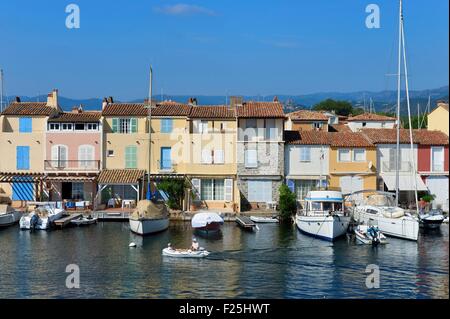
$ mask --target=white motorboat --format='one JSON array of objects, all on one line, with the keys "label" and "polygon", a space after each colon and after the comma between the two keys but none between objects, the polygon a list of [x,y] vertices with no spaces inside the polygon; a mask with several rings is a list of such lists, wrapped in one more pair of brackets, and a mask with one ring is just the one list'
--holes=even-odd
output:
[{"label": "white motorboat", "polygon": [[143,200],[138,202],[137,207],[134,212],[130,215],[129,220],[130,230],[135,233],[141,235],[147,235],[160,232],[166,230],[169,226],[169,214],[166,207],[164,203],[154,201],[150,200]]},{"label": "white motorboat", "polygon": [[325,240],[332,241],[346,233],[350,220],[350,216],[345,213],[343,209],[343,200],[342,193],[337,191],[327,191],[311,191],[306,195],[304,208],[301,211],[297,213],[295,218],[296,224],[300,231],[312,236]]},{"label": "white motorboat", "polygon": [[73,220],[71,220],[71,224],[73,224],[77,226],[91,225],[97,223],[98,219],[97,218],[93,218],[89,216],[88,217],[80,216],[81,217]]},{"label": "white motorboat", "polygon": [[34,229],[39,230],[45,230],[50,229],[54,221],[61,218],[65,213],[65,211],[47,203],[41,203],[43,204],[38,204],[34,211],[26,215],[21,217],[19,223],[21,229],[30,230]]},{"label": "white motorboat", "polygon": [[381,233],[377,226],[362,225],[358,225],[355,230],[355,236],[357,241],[363,244],[374,245],[383,244],[387,244],[387,239],[382,232]]},{"label": "white motorboat", "polygon": [[443,222],[444,222],[445,218],[441,211],[436,209],[434,209],[427,213],[421,214],[420,213],[418,218],[420,227],[431,229],[436,229],[440,227]]},{"label": "white motorboat", "polygon": [[449,217],[447,216],[443,221],[443,223],[448,224],[449,222]]},{"label": "white motorboat", "polygon": [[[378,226],[379,230],[386,235],[415,241],[418,239],[419,229],[419,224],[417,220],[403,209],[399,207],[396,207],[391,193],[373,191],[369,191],[376,194],[369,195],[360,205],[353,208],[353,218],[359,222],[367,225]],[[352,193],[354,194],[364,192],[366,191]]]},{"label": "white motorboat", "polygon": [[0,227],[4,227],[12,225],[18,222],[20,219],[22,215],[19,211],[17,211],[10,206],[6,204],[0,204]]},{"label": "white motorboat", "polygon": [[201,213],[196,213],[192,218],[191,223],[192,229],[193,227],[196,231],[211,232],[216,232],[220,230],[221,225],[223,225],[224,221],[222,217],[218,214],[213,212],[199,212]]},{"label": "white motorboat", "polygon": [[253,222],[258,223],[277,223],[280,221],[276,218],[268,217],[250,216],[250,218]]},{"label": "white motorboat", "polygon": [[202,248],[198,249],[200,250],[195,251],[188,249],[176,249],[169,247],[162,249],[162,255],[165,256],[181,258],[202,258],[207,257],[210,253]]}]

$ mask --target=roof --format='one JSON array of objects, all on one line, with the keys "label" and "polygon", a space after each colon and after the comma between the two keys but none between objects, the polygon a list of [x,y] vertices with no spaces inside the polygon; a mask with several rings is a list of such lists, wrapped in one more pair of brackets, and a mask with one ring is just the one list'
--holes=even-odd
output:
[{"label": "roof", "polygon": [[374,147],[374,145],[362,134],[358,132],[333,132],[311,131],[285,131],[285,140],[287,144],[294,145],[329,145],[333,147]]},{"label": "roof", "polygon": [[442,108],[447,111],[449,111],[449,104],[447,103],[442,102],[438,102],[437,105],[430,113],[432,113],[436,110],[440,108]]},{"label": "roof", "polygon": [[98,180],[98,184],[136,184],[144,175],[146,170],[128,169],[108,169],[106,170],[102,170],[99,175]]},{"label": "roof", "polygon": [[[413,129],[413,143],[417,144],[426,145],[448,145],[449,141],[448,136],[444,133],[439,131],[421,130]],[[374,144],[396,144],[397,130],[395,129],[362,129],[362,133]],[[410,140],[409,129],[400,129],[400,144],[409,144]]]},{"label": "roof", "polygon": [[48,122],[79,122],[77,123],[84,122],[82,123],[89,122],[97,122],[100,120],[101,116],[102,115],[100,111],[84,111],[80,113],[68,112],[60,113],[57,115],[49,119]]},{"label": "roof", "polygon": [[214,106],[192,106],[189,118],[235,118],[236,114],[235,110],[227,106],[223,105],[218,105]]},{"label": "roof", "polygon": [[351,117],[348,118],[347,121],[392,121],[396,121],[396,118],[378,114],[372,113],[365,113]]},{"label": "roof", "polygon": [[327,127],[329,127],[329,132],[351,132],[351,130],[347,125],[343,124],[331,124]]},{"label": "roof", "polygon": [[59,111],[51,106],[48,106],[46,102],[13,102],[0,114],[5,115],[20,115],[18,116],[24,115],[31,116],[29,115],[40,116],[49,116]]},{"label": "roof", "polygon": [[[111,103],[107,104],[101,113],[105,116],[148,116],[148,109],[146,104],[142,103]],[[157,105],[151,108],[152,116],[188,116],[190,112],[191,106],[188,105],[170,101],[167,101],[156,104]]]},{"label": "roof", "polygon": [[328,116],[321,112],[312,111],[308,110],[297,110],[299,111],[292,112],[288,114],[287,113],[287,117],[291,118],[291,120],[298,121],[328,121]]},{"label": "roof", "polygon": [[242,118],[285,118],[285,116],[281,102],[255,102],[251,101],[249,102],[245,102],[240,106],[236,106],[237,113],[237,117]]},{"label": "roof", "polygon": [[12,182],[17,183],[21,183],[38,182],[44,179],[45,177],[43,173],[35,172],[0,172],[0,183],[10,183]]}]

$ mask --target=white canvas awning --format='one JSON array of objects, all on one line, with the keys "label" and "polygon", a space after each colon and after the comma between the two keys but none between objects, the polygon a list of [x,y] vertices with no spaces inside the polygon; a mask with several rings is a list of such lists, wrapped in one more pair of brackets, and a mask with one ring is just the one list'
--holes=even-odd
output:
[{"label": "white canvas awning", "polygon": [[[415,191],[414,176],[408,175],[407,175],[401,175],[399,179],[399,190],[402,191]],[[396,183],[396,179],[395,175],[382,175],[383,180],[387,187],[389,191],[395,191]],[[427,191],[428,189],[424,182],[422,180],[420,176],[416,175],[415,177],[417,182],[417,190],[420,191]]]}]

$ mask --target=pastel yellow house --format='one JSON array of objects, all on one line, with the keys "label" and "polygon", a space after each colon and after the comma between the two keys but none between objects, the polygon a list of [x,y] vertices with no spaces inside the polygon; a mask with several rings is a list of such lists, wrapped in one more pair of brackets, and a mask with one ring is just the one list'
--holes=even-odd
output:
[{"label": "pastel yellow house", "polygon": [[428,129],[431,130],[437,130],[443,132],[448,136],[449,134],[449,104],[440,102],[437,106],[432,112],[428,114]]},{"label": "pastel yellow house", "polygon": [[21,102],[19,98],[8,106],[1,114],[0,119],[0,149],[2,153],[0,164],[0,186],[7,195],[11,197],[13,201],[28,201],[35,200],[43,194],[44,188],[43,181],[44,177],[45,143],[45,133],[48,118],[60,111],[58,104],[58,91],[54,90],[48,95],[47,102]]},{"label": "pastel yellow house", "polygon": [[330,147],[329,160],[330,188],[340,188],[343,194],[351,193],[362,190],[377,190],[377,177],[376,173],[377,165],[377,159],[376,146],[369,142],[365,136],[361,133],[347,132],[335,132],[333,133],[328,133],[328,139]]}]

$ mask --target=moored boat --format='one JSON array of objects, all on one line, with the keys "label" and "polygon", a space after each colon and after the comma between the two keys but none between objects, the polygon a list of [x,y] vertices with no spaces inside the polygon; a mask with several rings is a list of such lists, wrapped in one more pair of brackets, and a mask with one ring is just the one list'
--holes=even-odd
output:
[{"label": "moored boat", "polygon": [[436,229],[440,227],[443,222],[444,222],[445,218],[441,211],[436,209],[434,209],[427,213],[421,214],[420,213],[418,218],[420,227],[426,228],[429,229]]},{"label": "moored boat", "polygon": [[166,230],[169,226],[169,214],[167,208],[163,202],[159,202],[155,200],[143,200],[137,203],[137,207],[134,211],[130,216],[129,219],[130,230],[135,233],[141,235],[147,235],[160,232]]},{"label": "moored boat", "polygon": [[362,225],[358,225],[355,230],[355,236],[357,241],[363,244],[374,245],[382,244],[386,244],[387,242],[386,236],[381,232],[380,231],[377,226]]},{"label": "moored boat", "polygon": [[73,220],[71,220],[71,224],[73,224],[77,226],[91,225],[97,223],[98,219],[90,216],[86,217],[82,216],[79,216],[81,217]]},{"label": "moored boat", "polygon": [[20,220],[22,214],[18,211],[17,211],[10,206],[6,204],[0,204],[0,227],[4,227],[12,225],[16,223]]},{"label": "moored boat", "polygon": [[196,231],[205,232],[218,232],[223,224],[224,222],[223,218],[218,214],[213,212],[202,212],[195,214],[192,218],[191,223],[192,229],[193,227]]},{"label": "moored boat", "polygon": [[304,208],[296,214],[295,221],[299,230],[308,235],[322,239],[332,241],[346,233],[351,218],[343,211],[343,200],[342,193],[337,191],[330,191],[311,191],[306,195]]},{"label": "moored boat", "polygon": [[210,253],[202,248],[198,249],[200,250],[195,251],[188,249],[176,249],[169,247],[162,249],[162,255],[165,256],[181,258],[202,258],[207,257]]},{"label": "moored boat", "polygon": [[35,229],[38,230],[46,230],[50,229],[54,221],[61,218],[65,214],[65,210],[57,208],[54,206],[47,203],[38,203],[36,208],[32,212],[27,215],[21,217],[19,223],[20,229],[29,230]]},{"label": "moored boat", "polygon": [[253,222],[258,223],[277,223],[280,221],[276,218],[270,217],[268,217],[250,216],[250,218]]}]

